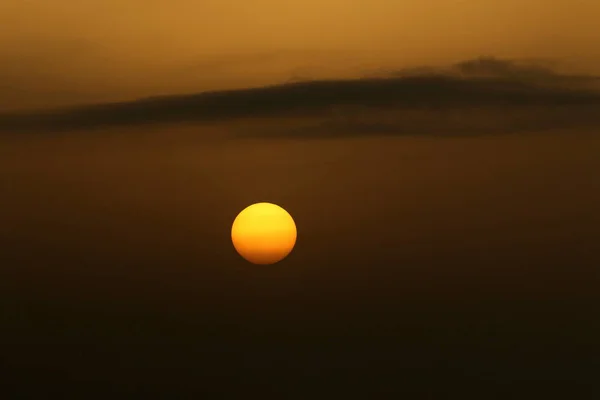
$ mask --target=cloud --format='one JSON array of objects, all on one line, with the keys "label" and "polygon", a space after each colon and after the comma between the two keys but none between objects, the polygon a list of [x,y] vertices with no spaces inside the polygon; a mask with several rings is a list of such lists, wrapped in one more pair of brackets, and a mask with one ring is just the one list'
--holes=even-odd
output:
[{"label": "cloud", "polygon": [[530,62],[515,60],[502,60],[491,57],[479,57],[479,58],[462,61],[445,68],[437,68],[424,66],[420,67],[405,69],[398,71],[393,75],[400,76],[408,76],[441,75],[468,78],[496,78],[532,84],[558,85],[573,86],[581,85],[583,87],[597,85],[600,81],[600,77],[589,75],[576,75],[559,73],[549,66],[539,62]]},{"label": "cloud", "polygon": [[350,134],[408,132],[422,133],[434,130],[480,131],[489,127],[507,129],[544,129],[549,127],[600,126],[600,92],[593,88],[597,77],[564,75],[542,67],[522,66],[514,62],[485,58],[465,61],[445,69],[402,70],[392,76],[350,80],[328,80],[291,83],[248,89],[206,92],[189,95],[155,97],[128,102],[112,103],[31,113],[9,113],[0,115],[0,132],[85,130],[115,126],[230,121],[243,118],[260,118],[301,117],[306,121],[291,132],[275,127],[269,134],[307,135],[311,133],[340,131]]}]

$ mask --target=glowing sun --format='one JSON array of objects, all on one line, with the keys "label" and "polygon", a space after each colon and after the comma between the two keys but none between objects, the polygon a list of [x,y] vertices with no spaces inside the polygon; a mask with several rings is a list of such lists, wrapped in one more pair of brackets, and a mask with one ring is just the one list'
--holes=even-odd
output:
[{"label": "glowing sun", "polygon": [[263,202],[250,205],[239,213],[233,223],[231,231],[232,242],[236,250],[243,258],[252,263],[265,265],[277,263],[286,257],[294,248],[297,236],[296,224],[290,214],[284,209],[277,205]]}]

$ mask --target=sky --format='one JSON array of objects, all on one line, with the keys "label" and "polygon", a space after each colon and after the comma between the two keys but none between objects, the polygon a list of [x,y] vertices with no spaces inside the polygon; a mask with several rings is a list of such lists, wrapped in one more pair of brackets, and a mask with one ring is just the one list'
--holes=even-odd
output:
[{"label": "sky", "polygon": [[[0,321],[2,385],[23,398],[153,398],[245,398],[272,394],[281,399],[387,398],[395,388],[401,398],[522,398],[540,398],[540,392],[565,398],[596,398],[600,349],[600,251],[600,91],[599,2],[595,0],[276,0],[0,0]],[[280,205],[293,216],[299,233],[295,247],[286,259],[269,267],[251,265],[236,253],[230,238],[235,215],[252,203],[265,201]]]},{"label": "sky", "polygon": [[0,6],[0,48],[0,106],[9,109],[136,98],[143,96],[235,87],[254,86],[301,77],[307,78],[357,75],[376,69],[389,69],[420,64],[441,64],[486,55],[504,58],[532,58],[557,61],[565,66],[590,73],[600,69],[599,31],[593,27],[600,14],[600,5],[592,0],[558,0],[551,3],[541,0],[454,0],[407,0],[403,1],[371,0],[240,1],[76,0],[4,0]]}]

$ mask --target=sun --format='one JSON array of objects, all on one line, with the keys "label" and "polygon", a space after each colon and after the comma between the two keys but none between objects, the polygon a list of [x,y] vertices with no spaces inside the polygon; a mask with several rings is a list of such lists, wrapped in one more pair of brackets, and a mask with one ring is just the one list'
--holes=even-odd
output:
[{"label": "sun", "polygon": [[261,202],[249,206],[241,211],[234,220],[231,231],[232,242],[237,252],[245,259],[253,264],[267,265],[276,263],[287,257],[294,247],[297,239],[297,230],[294,220],[286,210],[279,206],[271,203]]}]

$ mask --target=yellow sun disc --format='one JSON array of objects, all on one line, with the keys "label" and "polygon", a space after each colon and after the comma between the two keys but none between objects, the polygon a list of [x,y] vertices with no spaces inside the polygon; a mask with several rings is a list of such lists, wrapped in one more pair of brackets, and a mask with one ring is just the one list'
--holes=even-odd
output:
[{"label": "yellow sun disc", "polygon": [[265,202],[251,205],[240,212],[234,220],[231,231],[232,242],[236,250],[243,258],[252,263],[266,265],[278,262],[285,258],[294,248],[297,236],[296,224],[290,214],[280,206]]}]

